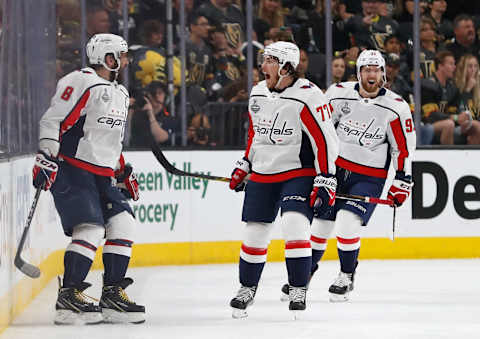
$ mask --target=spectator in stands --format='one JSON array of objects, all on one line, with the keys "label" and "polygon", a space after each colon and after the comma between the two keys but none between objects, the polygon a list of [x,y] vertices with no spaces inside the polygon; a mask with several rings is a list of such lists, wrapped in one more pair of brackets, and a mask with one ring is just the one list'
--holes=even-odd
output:
[{"label": "spectator in stands", "polygon": [[462,127],[462,131],[467,137],[467,144],[480,144],[480,122],[478,122],[480,110],[480,80],[479,63],[477,57],[470,54],[466,54],[460,58],[455,74],[455,82],[460,94],[460,102],[459,107],[460,113],[458,117],[458,124]]},{"label": "spectator in stands", "polygon": [[345,27],[347,32],[351,33],[354,40],[354,45],[362,49],[376,49],[384,52],[384,39],[386,35],[396,34],[398,30],[398,23],[394,20],[390,18],[380,16],[379,11],[378,2],[381,0],[362,0],[362,13],[351,17],[347,22]]},{"label": "spectator in stands", "polygon": [[[265,46],[273,42],[280,41],[294,42],[295,40],[291,29],[292,28],[283,26],[279,28],[271,28],[268,34],[267,39],[265,42]],[[268,38],[270,41],[267,42]]]},{"label": "spectator in stands", "polygon": [[475,28],[473,20],[469,15],[461,14],[455,17],[453,26],[455,38],[452,42],[445,45],[445,48],[453,53],[456,61],[458,61],[462,55],[467,54],[471,54],[477,56],[479,55],[480,47],[479,45],[475,43]]},{"label": "spectator in stands", "polygon": [[336,52],[335,56],[343,56],[345,61],[346,68],[344,78],[348,81],[357,81],[356,70],[356,61],[358,57],[358,56],[361,51],[359,47],[354,46],[349,49],[343,52]]},{"label": "spectator in stands", "polygon": [[[402,8],[402,10],[397,13],[396,19],[399,24],[398,34],[403,43],[409,44],[413,43],[413,26],[414,4],[414,0],[405,0],[402,4],[402,0],[396,2],[397,8]],[[420,15],[423,16],[426,11],[427,7],[427,0],[420,0]]]},{"label": "spectator in stands", "polygon": [[188,127],[187,132],[187,140],[189,145],[204,146],[215,146],[215,143],[210,140],[211,126],[210,122],[207,115],[203,112],[199,112],[194,115]]},{"label": "spectator in stands", "polygon": [[[320,88],[325,88],[325,84],[322,78],[322,74],[317,72],[311,72],[314,68],[310,67],[309,62],[309,57],[308,53],[304,50],[300,48],[300,60],[296,70],[299,78],[305,78],[309,80],[315,84]],[[321,67],[325,65],[319,65]]]},{"label": "spectator in stands", "polygon": [[272,28],[279,28],[285,25],[285,20],[281,0],[260,0],[257,7],[256,16],[254,22],[254,27],[259,37],[259,41],[263,43],[265,39],[265,34]]},{"label": "spectator in stands", "polygon": [[212,26],[216,26],[220,25],[224,28],[226,39],[231,49],[238,50],[243,42],[245,35],[245,19],[243,14],[239,8],[231,4],[231,0],[206,0],[197,10],[199,14],[207,18]]},{"label": "spectator in stands", "polygon": [[[247,81],[248,81],[246,74],[243,76],[234,82],[233,82],[226,86],[223,92],[223,97],[226,102],[248,102],[248,91],[247,87],[248,87]],[[252,87],[256,85],[260,80],[260,74],[258,68],[252,68]]]},{"label": "spectator in stands", "polygon": [[[307,12],[307,21],[301,25],[299,32],[295,35],[295,39],[298,43],[299,47],[306,50],[309,54],[316,53],[325,53],[325,44],[324,40],[325,34],[325,22],[323,10],[323,1],[317,0],[314,9]],[[332,46],[334,51],[346,51],[350,46],[350,41],[348,33],[345,29],[345,20],[350,17],[345,10],[345,5],[339,0],[332,0],[331,6],[332,12]]]},{"label": "spectator in stands", "polygon": [[408,64],[407,56],[404,51],[402,44],[398,36],[393,34],[385,37],[384,43],[385,55],[393,54],[399,57],[398,65],[400,68],[400,73],[404,76],[408,78],[410,71]]},{"label": "spectator in stands", "polygon": [[[431,78],[435,70],[435,57],[437,50],[437,34],[435,30],[435,24],[431,19],[427,18],[422,18],[420,22],[420,45],[421,49],[420,54],[420,69],[422,78]],[[412,60],[412,65],[411,63],[409,68],[413,70],[413,54],[409,60]]]},{"label": "spectator in stands", "polygon": [[231,48],[229,46],[223,27],[217,26],[210,31],[209,37],[211,46],[213,49],[213,67],[215,71],[214,77],[212,81],[212,85],[207,90],[208,97],[210,101],[223,100],[221,90],[228,84],[238,79],[242,76],[242,70],[244,67],[244,59],[240,56]]},{"label": "spectator in stands", "polygon": [[455,130],[455,122],[451,115],[457,113],[458,91],[453,81],[455,69],[455,59],[453,54],[448,51],[442,51],[436,54],[435,63],[436,71],[430,79],[422,79],[422,110],[423,122],[433,124],[435,137],[434,143],[447,144],[454,144],[454,130],[455,132],[455,141],[459,141],[461,138],[460,130]]},{"label": "spectator in stands", "polygon": [[390,53],[385,56],[386,66],[386,72],[387,84],[384,86],[401,96],[405,101],[409,102],[410,96],[413,92],[413,91],[407,80],[402,75],[400,72],[400,55],[394,53]]},{"label": "spectator in stands", "polygon": [[[332,58],[332,83],[339,83],[345,81],[345,77],[344,79],[346,68],[346,64],[344,59],[340,56],[337,56]],[[327,88],[330,86],[328,85],[325,87]]]},{"label": "spectator in stands", "polygon": [[109,12],[102,6],[94,4],[87,6],[87,31],[88,39],[94,35],[100,33],[109,33],[111,29],[111,25],[110,21]]},{"label": "spectator in stands", "polygon": [[[174,36],[173,43],[178,50],[180,39],[180,35],[182,31],[182,28],[180,25],[180,10],[181,0],[175,0],[173,3],[173,16],[172,21],[174,28],[173,36]],[[192,17],[194,13],[194,0],[184,0],[184,4],[185,12],[184,11],[185,21],[186,25],[183,28],[185,36],[189,36],[191,32],[188,23],[192,22]]]},{"label": "spectator in stands", "polygon": [[131,125],[130,132],[130,146],[135,147],[150,147],[152,140],[159,144],[171,142],[173,133],[180,131],[179,124],[177,120],[169,115],[166,109],[166,87],[160,82],[152,82],[147,88],[146,92],[141,92],[137,95],[133,104],[134,111],[130,121]]},{"label": "spectator in stands", "polygon": [[81,56],[83,52],[80,45],[80,36],[81,32],[80,25],[80,6],[77,0],[64,0],[57,3],[56,10],[56,58],[56,74],[57,80],[76,69],[80,69],[82,66]]},{"label": "spectator in stands", "polygon": [[[252,37],[253,57],[253,61],[252,59],[254,69],[255,68],[260,66],[258,65],[261,65],[261,61],[262,55],[264,49],[264,45],[258,41],[257,34],[254,29],[253,31],[252,29]],[[244,56],[246,59],[247,55],[248,41],[245,41],[241,46],[240,50],[240,54]]]},{"label": "spectator in stands", "polygon": [[[164,27],[158,20],[148,20],[143,23],[142,32],[142,36],[144,45],[133,52],[133,61],[130,68],[132,72],[133,83],[135,88],[144,88],[153,81],[158,81],[166,85],[168,77],[166,59],[166,50],[162,47]],[[173,57],[173,76],[176,94],[181,83],[181,62],[177,57]]]},{"label": "spectator in stands", "polygon": [[[109,11],[110,24],[111,28],[110,32],[119,35],[123,35],[123,27],[124,23],[123,16],[123,1],[109,0],[105,0],[103,1],[105,8]],[[141,19],[138,12],[138,7],[135,3],[135,0],[128,0],[127,2],[128,24],[128,39],[129,45],[138,44],[140,41],[137,36],[138,34],[137,29]]]},{"label": "spectator in stands", "polygon": [[429,18],[434,22],[435,26],[435,30],[437,34],[438,39],[438,43],[443,43],[446,39],[450,39],[454,37],[453,30],[453,25],[451,21],[443,17],[447,9],[447,0],[429,0],[428,6],[428,10],[424,17]]},{"label": "spectator in stands", "polygon": [[214,75],[212,51],[208,44],[209,30],[210,26],[207,18],[196,13],[193,13],[191,17],[190,28],[190,36],[186,43],[186,68],[188,72],[188,85],[196,84],[206,89],[213,79]]}]

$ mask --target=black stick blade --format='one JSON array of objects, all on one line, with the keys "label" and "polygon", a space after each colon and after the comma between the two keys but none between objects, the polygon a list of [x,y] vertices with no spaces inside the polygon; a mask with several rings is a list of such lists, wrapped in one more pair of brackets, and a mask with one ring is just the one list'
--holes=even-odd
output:
[{"label": "black stick blade", "polygon": [[23,273],[31,278],[39,278],[41,273],[40,269],[39,268],[24,261],[21,257],[17,256],[14,261],[15,266]]}]

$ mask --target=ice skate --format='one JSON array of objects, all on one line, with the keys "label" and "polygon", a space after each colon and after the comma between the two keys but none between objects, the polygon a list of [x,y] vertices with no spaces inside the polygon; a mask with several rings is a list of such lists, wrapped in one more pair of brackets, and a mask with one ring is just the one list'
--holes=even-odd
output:
[{"label": "ice skate", "polygon": [[340,272],[333,284],[329,287],[330,297],[330,302],[344,302],[349,300],[349,294],[354,288],[353,279],[354,281],[354,273],[348,273]]},{"label": "ice skate", "polygon": [[[284,284],[281,289],[281,295],[280,300],[283,302],[289,301],[289,284],[287,283],[288,284]],[[313,276],[318,269],[318,265],[316,265],[316,266],[310,274],[309,280],[308,280],[306,288],[308,289],[310,282]]]},{"label": "ice skate", "polygon": [[306,308],[306,295],[307,287],[297,287],[289,286],[289,299],[290,301],[289,306],[289,310],[293,312],[294,320],[298,319],[299,315],[299,311],[304,311]]},{"label": "ice skate", "polygon": [[103,316],[104,322],[111,323],[132,323],[137,324],[145,322],[145,307],[141,305],[137,305],[135,302],[131,301],[124,290],[128,286],[133,283],[133,279],[129,278],[125,278],[117,284],[107,285],[103,287],[100,303],[101,311]]},{"label": "ice skate", "polygon": [[84,281],[78,287],[62,287],[60,277],[59,280],[59,289],[58,296],[55,307],[56,311],[54,322],[56,325],[91,324],[97,324],[102,322],[103,320],[100,307],[88,301],[88,299],[97,300],[84,294],[83,291],[92,285]]},{"label": "ice skate", "polygon": [[249,287],[241,286],[235,297],[230,301],[230,305],[233,309],[232,316],[234,318],[244,318],[248,316],[247,312],[246,310],[248,306],[252,305],[254,301],[254,297],[256,293],[257,286]]}]

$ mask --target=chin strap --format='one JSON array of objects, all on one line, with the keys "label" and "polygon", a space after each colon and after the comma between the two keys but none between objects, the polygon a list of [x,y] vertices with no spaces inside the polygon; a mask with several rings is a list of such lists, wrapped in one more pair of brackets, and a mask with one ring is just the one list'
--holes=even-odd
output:
[{"label": "chin strap", "polygon": [[279,80],[277,82],[274,88],[278,89],[278,87],[281,81],[286,77],[290,75],[291,74],[287,72],[285,75],[281,75],[281,70],[284,68],[279,68],[278,71]]}]

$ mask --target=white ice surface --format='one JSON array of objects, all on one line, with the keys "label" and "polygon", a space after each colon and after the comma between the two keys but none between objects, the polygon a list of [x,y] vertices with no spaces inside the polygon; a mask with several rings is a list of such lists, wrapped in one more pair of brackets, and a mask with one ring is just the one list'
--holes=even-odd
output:
[{"label": "white ice surface", "polygon": [[[281,285],[286,281],[286,271],[284,263],[267,263],[253,306],[249,310],[249,317],[245,319],[232,319],[228,303],[238,289],[238,265],[167,266],[130,269],[129,274],[136,282],[126,290],[129,296],[138,303],[147,305],[146,323],[139,325],[56,326],[52,323],[57,289],[56,278],[45,289],[0,337],[2,339],[38,339],[61,338],[73,339],[82,338],[95,339],[116,338],[161,339],[190,338],[194,339],[307,338],[317,339],[342,338],[354,339],[441,338],[480,338],[480,259],[470,260],[425,260],[361,261],[357,271],[355,286],[350,303],[328,303],[328,287],[338,273],[338,261],[323,261],[311,284],[307,297],[307,310],[301,315],[301,319],[294,321],[286,303],[279,302]],[[86,279],[95,285],[85,293],[99,298],[101,271],[94,271]]]}]

